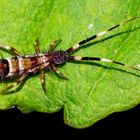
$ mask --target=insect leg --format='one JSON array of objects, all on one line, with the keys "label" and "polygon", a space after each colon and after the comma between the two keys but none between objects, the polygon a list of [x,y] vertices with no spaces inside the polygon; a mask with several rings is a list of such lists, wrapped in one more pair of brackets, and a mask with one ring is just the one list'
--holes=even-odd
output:
[{"label": "insect leg", "polygon": [[39,42],[39,38],[37,38],[34,43],[34,45],[35,51],[37,55],[40,53]]},{"label": "insect leg", "polygon": [[[40,72],[40,80],[42,87],[43,90],[46,94],[46,88],[45,75],[45,70],[43,68]],[[35,41],[34,45],[37,56],[40,52],[39,43],[39,39],[38,37]]]},{"label": "insect leg", "polygon": [[0,94],[5,94],[10,90],[15,87],[20,85],[22,82],[27,76],[28,75],[24,75],[22,76],[13,83],[8,86],[2,90],[1,89]]},{"label": "insect leg", "polygon": [[140,18],[140,16],[136,16],[138,17],[134,17],[125,21],[110,28],[106,30],[96,34],[88,38],[83,40],[78,43],[75,44],[71,47],[66,50],[66,52],[70,54],[71,53],[72,53],[76,50],[78,49],[83,45],[95,39],[96,38],[100,37],[107,34],[109,32],[119,27],[120,26],[121,26],[128,23],[129,22],[138,18]]},{"label": "insect leg", "polygon": [[14,55],[18,55],[18,56],[22,54],[17,50],[14,48],[10,46],[8,46],[0,45],[0,49],[4,49],[9,53]]},{"label": "insect leg", "polygon": [[49,47],[49,50],[50,52],[54,50],[56,46],[60,44],[62,41],[62,39],[56,39],[58,40],[54,40],[53,43],[52,41]]},{"label": "insect leg", "polygon": [[128,68],[133,69],[137,71],[140,71],[140,69],[134,67],[120,62],[113,60],[105,58],[93,57],[87,57],[73,56],[69,56],[68,60],[73,61],[86,61],[84,60],[93,61],[99,61],[103,62],[112,63],[123,66]]},{"label": "insect leg", "polygon": [[43,70],[41,70],[40,75],[40,79],[43,91],[44,91],[45,94],[46,92],[46,88],[45,75],[45,71]]},{"label": "insect leg", "polygon": [[50,66],[53,71],[61,77],[67,80],[69,79],[62,73],[58,70],[58,68],[53,65]]}]

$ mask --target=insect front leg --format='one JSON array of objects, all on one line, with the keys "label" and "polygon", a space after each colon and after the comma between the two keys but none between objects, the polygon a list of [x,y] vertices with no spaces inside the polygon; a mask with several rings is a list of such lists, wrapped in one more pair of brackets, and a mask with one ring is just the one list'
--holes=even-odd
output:
[{"label": "insect front leg", "polygon": [[9,53],[13,55],[18,55],[18,56],[22,54],[17,50],[14,48],[10,46],[8,46],[0,45],[0,49],[4,49]]},{"label": "insect front leg", "polygon": [[0,94],[5,94],[11,90],[13,88],[19,86],[22,82],[27,76],[28,75],[24,75],[22,76],[13,83],[8,86],[2,90],[1,89]]},{"label": "insect front leg", "polygon": [[53,43],[52,41],[49,47],[49,52],[53,51],[57,46],[58,45],[62,42],[62,39],[56,39],[58,40],[54,40]]},{"label": "insect front leg", "polygon": [[53,65],[50,66],[53,71],[61,77],[66,80],[70,80],[66,77],[68,76],[66,76],[61,72],[60,72],[58,68]]}]

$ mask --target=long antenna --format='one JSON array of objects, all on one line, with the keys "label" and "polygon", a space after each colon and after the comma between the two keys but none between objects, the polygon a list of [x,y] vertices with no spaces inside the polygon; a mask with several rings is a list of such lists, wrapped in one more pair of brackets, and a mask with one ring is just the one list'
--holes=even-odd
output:
[{"label": "long antenna", "polygon": [[123,25],[128,23],[129,22],[134,20],[140,18],[140,16],[136,16],[138,17],[134,17],[123,22],[121,22],[121,23],[114,26],[106,30],[96,34],[90,37],[83,40],[78,43],[77,43],[71,47],[66,50],[67,53],[72,53],[76,50],[78,49],[83,45],[95,39],[96,38],[100,37],[115,29]]}]

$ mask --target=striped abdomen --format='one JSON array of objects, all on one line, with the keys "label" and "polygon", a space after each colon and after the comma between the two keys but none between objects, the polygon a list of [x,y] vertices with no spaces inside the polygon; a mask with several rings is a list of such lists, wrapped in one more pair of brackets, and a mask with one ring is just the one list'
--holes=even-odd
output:
[{"label": "striped abdomen", "polygon": [[0,77],[5,77],[18,76],[29,73],[34,73],[48,66],[49,65],[48,58],[46,55],[42,54],[38,55],[40,56],[35,55],[25,56],[18,56],[10,58],[2,59],[0,61]]}]

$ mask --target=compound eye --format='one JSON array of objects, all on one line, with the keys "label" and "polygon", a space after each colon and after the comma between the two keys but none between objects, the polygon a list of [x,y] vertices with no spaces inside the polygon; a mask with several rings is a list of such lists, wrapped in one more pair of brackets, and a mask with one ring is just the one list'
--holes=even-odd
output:
[{"label": "compound eye", "polygon": [[63,64],[67,61],[65,60],[66,58],[66,54],[65,53],[61,51],[59,51],[55,52],[52,56],[52,62],[55,64]]}]

